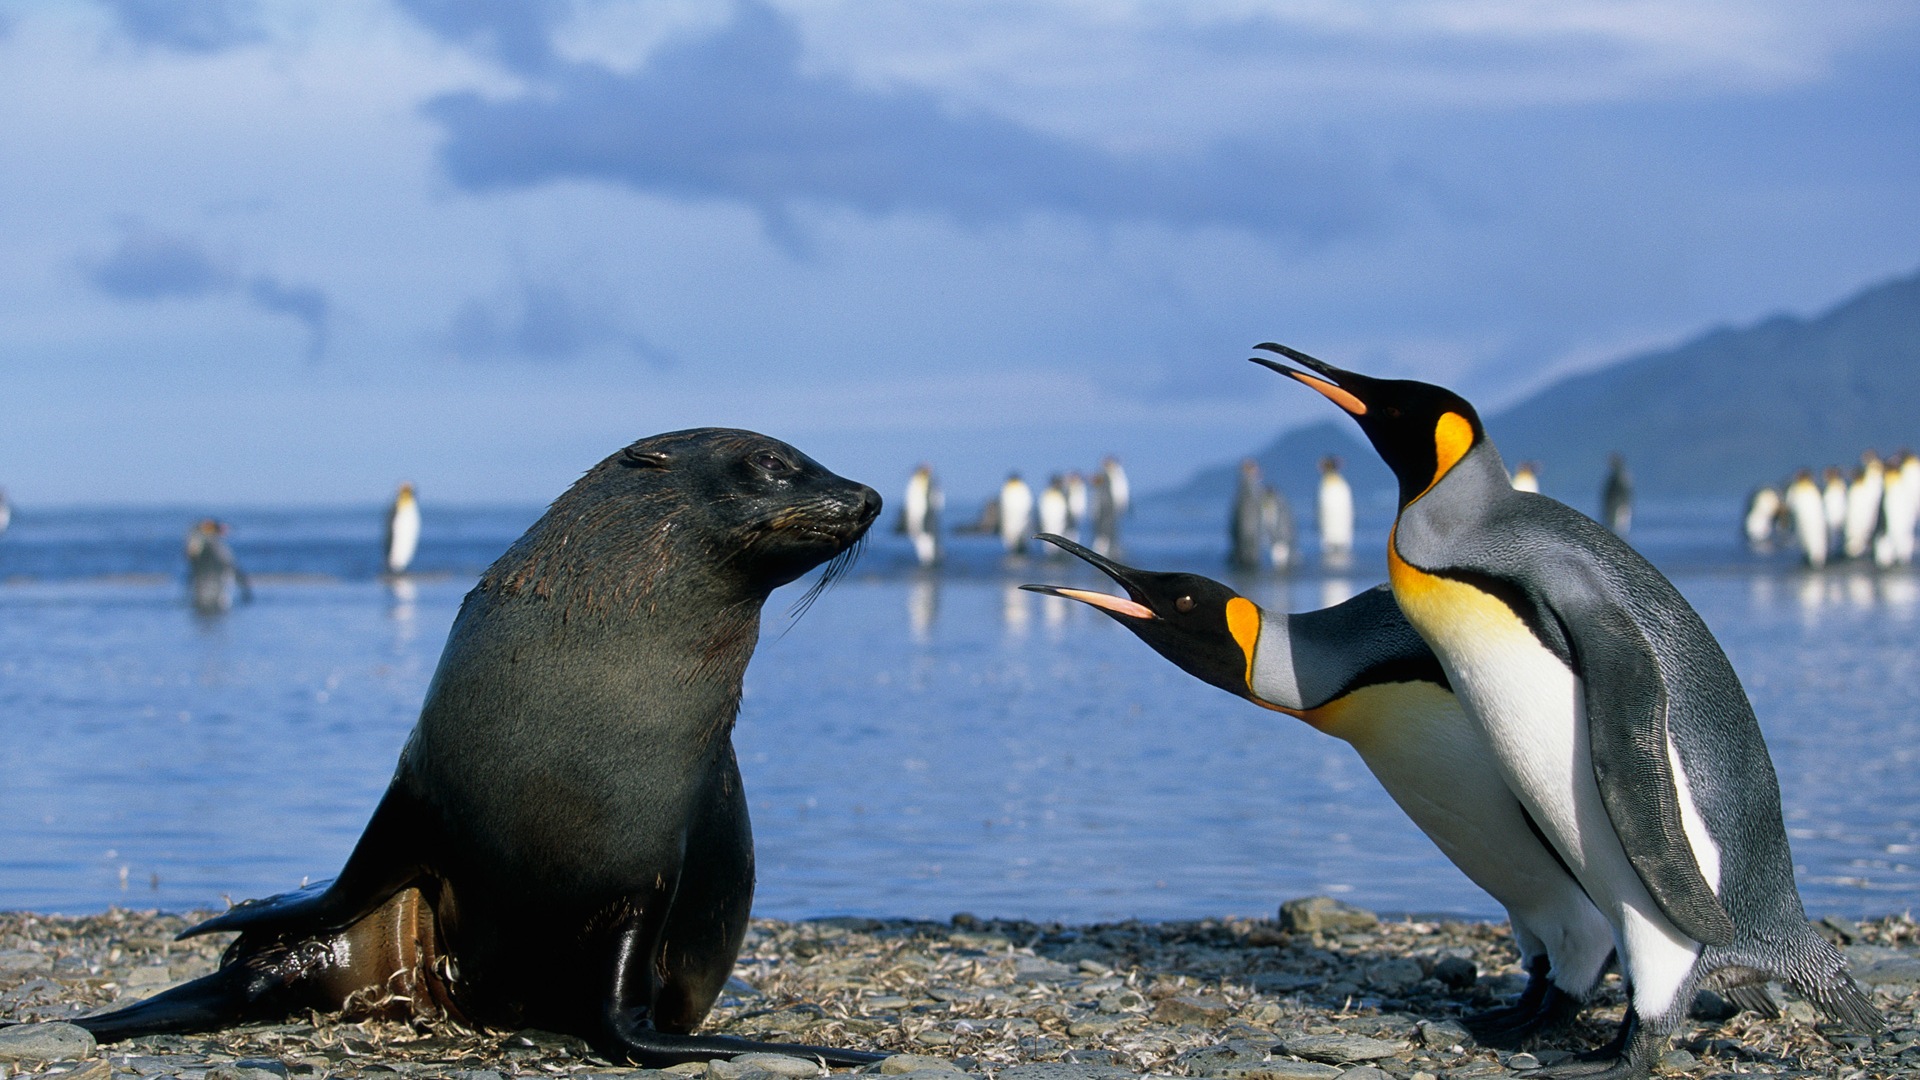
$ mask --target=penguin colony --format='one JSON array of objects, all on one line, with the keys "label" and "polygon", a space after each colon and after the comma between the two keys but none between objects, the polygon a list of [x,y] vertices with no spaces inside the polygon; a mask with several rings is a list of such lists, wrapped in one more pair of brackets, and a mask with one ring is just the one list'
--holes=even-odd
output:
[{"label": "penguin colony", "polygon": [[[1107,554],[1118,550],[1120,522],[1131,510],[1130,481],[1118,458],[1109,455],[1087,476],[1077,471],[1053,474],[1038,494],[1018,471],[1010,472],[996,495],[988,500],[975,520],[953,530],[957,533],[995,536],[1010,560],[1026,556],[1036,525],[1041,532],[1087,537],[1095,549]],[[901,514],[894,530],[912,539],[917,563],[925,568],[941,561],[937,507],[944,504],[930,466],[922,463],[910,478]],[[918,508],[934,506],[931,516]]]},{"label": "penguin colony", "polygon": [[1870,449],[1861,455],[1861,466],[1848,476],[1835,466],[1826,466],[1817,482],[1812,469],[1801,469],[1782,486],[1762,485],[1749,494],[1742,524],[1743,536],[1751,549],[1764,554],[1783,541],[1798,549],[1807,566],[1817,569],[1838,561],[1867,562],[1882,569],[1912,565],[1920,522],[1920,456],[1907,449],[1885,458]]},{"label": "penguin colony", "polygon": [[[1772,764],[1744,690],[1711,632],[1668,580],[1610,530],[1553,499],[1517,490],[1471,404],[1437,385],[1369,378],[1270,342],[1259,347],[1299,364],[1305,371],[1261,356],[1253,359],[1321,393],[1355,420],[1399,481],[1399,510],[1387,543],[1391,590],[1401,612],[1435,656],[1448,686],[1485,741],[1485,752],[1539,835],[1610,926],[1630,1002],[1617,1039],[1584,1062],[1540,1072],[1547,1076],[1645,1077],[1700,987],[1743,991],[1773,978],[1786,982],[1833,1019],[1872,1031],[1883,1022],[1849,975],[1844,957],[1809,927],[1795,884]],[[1227,630],[1243,648],[1249,687],[1261,677],[1262,622],[1228,604]]]}]

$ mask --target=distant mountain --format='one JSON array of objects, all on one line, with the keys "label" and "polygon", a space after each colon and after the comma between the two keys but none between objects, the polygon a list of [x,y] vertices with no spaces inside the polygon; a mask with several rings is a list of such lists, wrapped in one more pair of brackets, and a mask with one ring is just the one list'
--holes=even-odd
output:
[{"label": "distant mountain", "polygon": [[[1764,482],[1779,482],[1801,467],[1856,464],[1863,448],[1888,451],[1920,443],[1920,272],[1866,290],[1810,320],[1780,314],[1743,329],[1718,328],[1674,349],[1634,357],[1562,380],[1483,420],[1510,467],[1525,459],[1541,462],[1544,490],[1592,512],[1610,451],[1624,452],[1639,492],[1643,494],[1733,496]],[[1391,478],[1351,421],[1338,417],[1288,432],[1255,454],[1265,474],[1296,502],[1314,491],[1315,462],[1324,453],[1341,455],[1357,491],[1372,493],[1391,488]],[[1186,500],[1226,500],[1233,487],[1237,462],[1204,469],[1168,497]]]}]

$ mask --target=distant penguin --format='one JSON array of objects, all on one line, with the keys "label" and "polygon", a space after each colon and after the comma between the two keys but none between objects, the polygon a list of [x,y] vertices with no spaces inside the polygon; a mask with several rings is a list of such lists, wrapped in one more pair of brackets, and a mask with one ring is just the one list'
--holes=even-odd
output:
[{"label": "distant penguin", "polygon": [[1829,538],[1827,547],[1830,553],[1838,553],[1842,543],[1847,515],[1848,483],[1842,468],[1830,465],[1824,469],[1820,489]]},{"label": "distant penguin", "polygon": [[1289,502],[1274,487],[1266,487],[1262,494],[1262,516],[1263,530],[1267,539],[1269,560],[1275,570],[1285,571],[1291,568],[1295,550],[1295,523]]},{"label": "distant penguin", "polygon": [[1324,456],[1320,462],[1321,475],[1317,499],[1317,510],[1322,558],[1340,564],[1350,557],[1354,536],[1354,505],[1351,487],[1340,471],[1342,461],[1336,456]]},{"label": "distant penguin", "polygon": [[1515,490],[1533,493],[1538,493],[1540,489],[1537,464],[1533,462],[1522,462],[1512,476],[1511,485]]},{"label": "distant penguin", "polygon": [[410,483],[402,483],[387,516],[385,552],[385,564],[388,575],[400,575],[406,571],[416,553],[420,535],[421,518],[413,487]]},{"label": "distant penguin", "polygon": [[1551,498],[1516,491],[1471,404],[1438,385],[1368,378],[1272,344],[1314,374],[1258,359],[1327,397],[1356,420],[1399,482],[1399,510],[1386,551],[1394,596],[1408,621],[1439,657],[1450,687],[1487,737],[1509,786],[1613,929],[1629,998],[1620,1038],[1592,1061],[1558,1072],[1620,1079],[1646,1077],[1702,986],[1745,994],[1770,977],[1783,980],[1830,1017],[1869,1032],[1884,1028],[1884,1019],[1849,975],[1847,957],[1812,930],[1799,897],[1783,822],[1778,782],[1750,704],[1726,655],[1700,617],[1663,575],[1615,534]]},{"label": "distant penguin", "polygon": [[1632,480],[1623,456],[1616,452],[1609,455],[1609,470],[1603,486],[1601,502],[1601,522],[1617,536],[1624,538],[1629,534],[1633,509],[1633,489]]},{"label": "distant penguin", "polygon": [[1250,457],[1241,462],[1238,482],[1229,511],[1229,566],[1236,570],[1247,571],[1259,568],[1263,557],[1264,512],[1266,491],[1257,462]]},{"label": "distant penguin", "polygon": [[1873,540],[1873,554],[1876,565],[1885,568],[1912,564],[1914,550],[1916,521],[1920,516],[1920,465],[1910,450],[1886,459],[1879,528]]},{"label": "distant penguin", "polygon": [[1065,479],[1065,489],[1068,501],[1070,529],[1063,535],[1077,537],[1088,521],[1089,509],[1089,488],[1085,478],[1078,470],[1068,472]]},{"label": "distant penguin", "polygon": [[1542,839],[1503,777],[1488,741],[1460,707],[1435,656],[1402,615],[1385,585],[1326,609],[1302,614],[1267,612],[1219,582],[1193,574],[1137,571],[1058,538],[1043,537],[1095,566],[1126,591],[1126,597],[1078,589],[1029,585],[1030,590],[1068,597],[1100,609],[1190,675],[1258,705],[1293,716],[1352,745],[1392,798],[1457,867],[1507,909],[1530,984],[1517,1005],[1466,1019],[1482,1041],[1514,1042],[1571,1014],[1596,986],[1614,949],[1611,927]]},{"label": "distant penguin", "polygon": [[1816,569],[1823,567],[1828,559],[1831,534],[1826,511],[1827,501],[1808,470],[1801,469],[1789,484],[1783,500],[1789,525],[1808,565]]},{"label": "distant penguin", "polygon": [[1032,530],[1032,519],[1035,500],[1030,486],[1015,471],[1004,482],[998,497],[998,528],[1003,547],[1008,554],[1024,554]]},{"label": "distant penguin", "polygon": [[1772,487],[1763,485],[1752,492],[1749,496],[1743,522],[1743,532],[1749,547],[1756,551],[1769,550],[1783,509],[1781,495]]},{"label": "distant penguin", "polygon": [[[1070,518],[1070,506],[1065,487],[1064,477],[1055,473],[1038,499],[1038,522],[1040,532],[1062,535],[1068,530]],[[1055,549],[1047,548],[1046,553],[1050,556],[1055,555]]]},{"label": "distant penguin", "polygon": [[917,562],[922,566],[936,565],[940,558],[939,517],[944,504],[943,496],[929,464],[923,463],[916,468],[909,481],[903,503],[903,529],[912,544]]},{"label": "distant penguin", "polygon": [[1870,553],[1873,537],[1878,529],[1885,478],[1884,466],[1877,454],[1870,450],[1862,453],[1862,467],[1848,487],[1842,545],[1843,554],[1850,559],[1862,558]]},{"label": "distant penguin", "polygon": [[1092,476],[1089,487],[1091,548],[1102,555],[1113,555],[1118,553],[1119,544],[1118,536],[1120,505],[1114,497],[1110,473],[1103,471]]},{"label": "distant penguin", "polygon": [[1131,512],[1130,483],[1127,474],[1116,456],[1108,455],[1103,459],[1101,470],[1106,479],[1109,497],[1116,517],[1124,517]]},{"label": "distant penguin", "polygon": [[250,583],[240,569],[225,539],[230,530],[227,525],[214,519],[203,519],[190,530],[183,545],[188,568],[189,599],[196,611],[208,614],[223,612],[232,607],[236,587],[242,599],[251,600]]},{"label": "distant penguin", "polygon": [[0,533],[4,533],[9,525],[11,518],[11,508],[5,494],[4,489],[0,489]]}]

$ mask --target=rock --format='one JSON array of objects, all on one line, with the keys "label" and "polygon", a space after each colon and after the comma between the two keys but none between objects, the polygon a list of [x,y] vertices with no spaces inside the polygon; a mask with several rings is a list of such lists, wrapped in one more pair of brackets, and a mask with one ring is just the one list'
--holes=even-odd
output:
[{"label": "rock", "polygon": [[1528,1071],[1540,1068],[1542,1063],[1533,1053],[1521,1052],[1512,1054],[1505,1063],[1509,1069],[1520,1071]]},{"label": "rock", "polygon": [[1281,973],[1259,973],[1252,976],[1249,982],[1257,992],[1269,994],[1283,994],[1318,986],[1323,982],[1320,978],[1304,975]]},{"label": "rock", "polygon": [[53,959],[46,954],[24,950],[0,950],[0,975],[15,975],[35,972],[52,971]]},{"label": "rock", "polygon": [[1419,962],[1406,958],[1393,958],[1373,964],[1366,969],[1365,976],[1367,983],[1374,988],[1388,994],[1401,994],[1419,983],[1425,976]]},{"label": "rock", "polygon": [[1137,1011],[1146,1007],[1146,998],[1135,990],[1129,988],[1114,991],[1101,995],[1098,999],[1098,1007],[1101,1012],[1114,1013]]},{"label": "rock", "polygon": [[1123,1066],[1123,1056],[1116,1051],[1093,1049],[1074,1049],[1068,1051],[1062,1056],[1062,1060],[1072,1063],[1114,1066]]},{"label": "rock", "polygon": [[286,1080],[289,1074],[284,1064],[277,1061],[271,1062],[278,1070],[264,1067],[265,1063],[264,1059],[243,1059],[243,1060],[216,1066],[205,1073],[205,1080]]},{"label": "rock", "polygon": [[1131,1078],[1138,1075],[1131,1070],[1108,1065],[1086,1064],[1061,1061],[1027,1063],[1003,1070],[998,1073],[999,1080],[1104,1080],[1121,1077]]},{"label": "rock", "polygon": [[1659,1067],[1665,1071],[1689,1071],[1697,1067],[1699,1063],[1697,1058],[1690,1052],[1680,1049],[1668,1050],[1659,1057]]},{"label": "rock", "polygon": [[1854,978],[1864,985],[1873,986],[1920,983],[1920,958],[1908,956],[1896,956],[1873,960],[1865,964],[1855,963],[1853,970]]},{"label": "rock", "polygon": [[[897,1080],[954,1080],[967,1077],[966,1073],[950,1066],[946,1068],[934,1069],[919,1069],[904,1073],[892,1074]],[[908,1055],[917,1057],[921,1055]]]},{"label": "rock", "polygon": [[903,1075],[909,1073],[937,1070],[953,1073],[961,1072],[949,1059],[926,1055],[904,1054],[896,1054],[883,1059],[876,1070],[883,1075]]},{"label": "rock", "polygon": [[1175,1059],[1175,1064],[1184,1067],[1189,1077],[1218,1077],[1228,1075],[1229,1071],[1265,1064],[1271,1056],[1265,1047],[1243,1042],[1195,1048],[1180,1053]]},{"label": "rock", "polygon": [[1068,1034],[1078,1038],[1103,1038],[1121,1027],[1120,1021],[1108,1017],[1092,1016],[1075,1020],[1068,1025]]},{"label": "rock", "polygon": [[1318,896],[1287,901],[1280,906],[1279,921],[1283,929],[1298,933],[1328,932],[1336,934],[1370,929],[1379,925],[1378,917],[1373,913],[1326,896]]},{"label": "rock", "polygon": [[1226,1002],[1187,995],[1180,995],[1163,999],[1156,1005],[1153,1015],[1155,1022],[1171,1024],[1192,1024],[1213,1025],[1223,1022],[1231,1015],[1232,1009]]},{"label": "rock", "polygon": [[1015,977],[1018,982],[1048,982],[1065,981],[1074,977],[1077,973],[1077,969],[1064,963],[1043,957],[1017,956],[1015,960]]},{"label": "rock", "polygon": [[1228,1080],[1335,1080],[1343,1074],[1343,1070],[1335,1066],[1312,1062],[1281,1059],[1274,1059],[1264,1063],[1232,1068],[1221,1075]]},{"label": "rock", "polygon": [[166,985],[173,981],[168,968],[164,966],[143,966],[130,969],[125,977],[121,981],[123,985],[130,987],[148,988]]},{"label": "rock", "polygon": [[736,1064],[763,1071],[782,1078],[808,1078],[820,1076],[826,1071],[816,1061],[795,1056],[771,1053],[749,1053],[740,1055],[731,1060]]},{"label": "rock", "polygon": [[1431,973],[1432,977],[1453,990],[1462,990],[1472,987],[1478,976],[1477,966],[1469,959],[1449,956],[1441,959],[1435,963]]},{"label": "rock", "polygon": [[1823,918],[1816,927],[1830,932],[1828,936],[1838,938],[1838,943],[1843,945],[1852,943],[1862,936],[1861,928],[1854,921],[1841,916],[1830,915]]},{"label": "rock", "polygon": [[21,1060],[48,1061],[90,1058],[96,1053],[96,1042],[91,1033],[73,1024],[57,1022],[23,1024],[0,1029],[0,1061],[17,1061]]},{"label": "rock", "polygon": [[[450,1073],[452,1080],[505,1080],[504,1076],[499,1071],[491,1069],[481,1069],[477,1070],[457,1070]],[[595,1073],[595,1078],[620,1076],[624,1074]]]},{"label": "rock", "polygon": [[704,1062],[687,1062],[666,1067],[662,1072],[676,1075],[693,1076],[705,1075],[708,1063]]},{"label": "rock", "polygon": [[1408,1049],[1407,1043],[1347,1034],[1329,1034],[1325,1035],[1304,1035],[1288,1038],[1283,1045],[1286,1052],[1294,1056],[1310,1060],[1338,1064],[1369,1061],[1392,1056]]},{"label": "rock", "polygon": [[1425,1047],[1444,1049],[1455,1046],[1470,1047],[1475,1044],[1470,1032],[1463,1024],[1453,1020],[1442,1021],[1426,1021],[1419,1023],[1416,1030],[1419,1041]]},{"label": "rock", "polygon": [[1340,1074],[1339,1080],[1393,1080],[1391,1074],[1371,1066],[1361,1066],[1348,1070]]}]

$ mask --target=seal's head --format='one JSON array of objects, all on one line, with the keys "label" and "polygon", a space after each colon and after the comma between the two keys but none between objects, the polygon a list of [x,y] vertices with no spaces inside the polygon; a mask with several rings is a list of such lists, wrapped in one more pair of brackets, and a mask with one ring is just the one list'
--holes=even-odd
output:
[{"label": "seal's head", "polygon": [[481,587],[507,594],[559,595],[592,608],[632,609],[663,591],[703,594],[714,601],[763,600],[769,592],[854,547],[880,513],[881,498],[872,488],[836,475],[790,445],[767,436],[738,429],[699,428],[641,438],[593,467],[549,508],[547,514],[490,569]]}]

